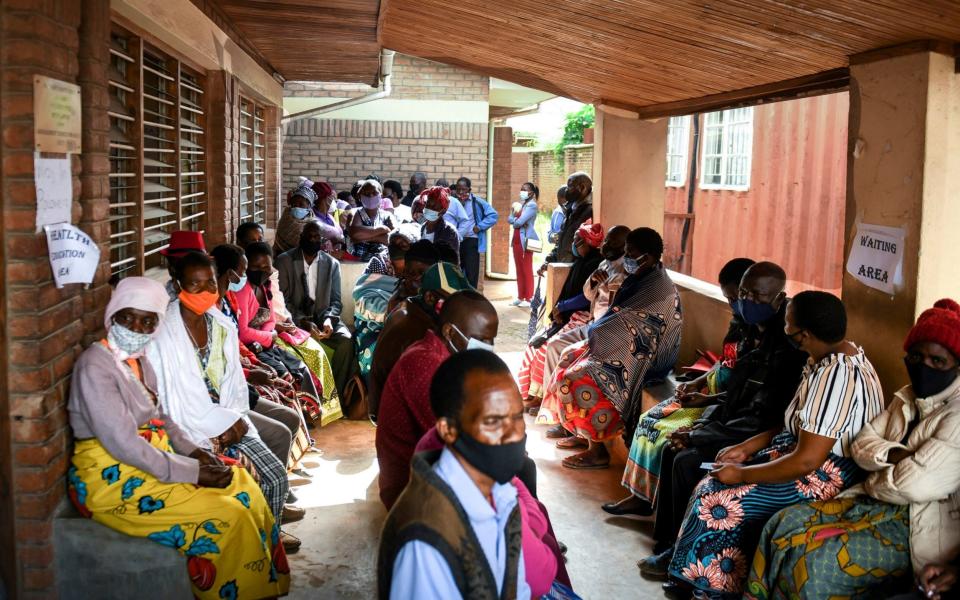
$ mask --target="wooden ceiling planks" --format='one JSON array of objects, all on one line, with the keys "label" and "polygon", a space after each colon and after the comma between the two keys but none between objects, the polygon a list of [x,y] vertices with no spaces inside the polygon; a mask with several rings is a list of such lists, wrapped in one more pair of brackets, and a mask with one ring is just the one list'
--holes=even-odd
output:
[{"label": "wooden ceiling planks", "polygon": [[359,82],[375,85],[379,66],[379,45],[377,39],[377,25],[380,0],[214,0],[239,33],[250,41],[269,63],[287,80]]},{"label": "wooden ceiling planks", "polygon": [[[850,55],[921,39],[960,41],[960,2],[953,0],[677,0],[668,3],[655,0],[383,0],[380,37],[381,45],[404,53],[468,68],[527,86],[589,102],[609,102],[626,106],[647,107],[706,97],[824,74],[835,80],[834,70],[846,67]],[[444,30],[456,33],[439,35]]]}]

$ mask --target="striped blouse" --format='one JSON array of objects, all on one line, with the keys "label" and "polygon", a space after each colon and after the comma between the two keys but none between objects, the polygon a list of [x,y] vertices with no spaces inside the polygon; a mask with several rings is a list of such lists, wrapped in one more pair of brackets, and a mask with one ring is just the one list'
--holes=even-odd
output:
[{"label": "striped blouse", "polygon": [[815,363],[809,361],[803,372],[803,379],[786,413],[785,428],[796,437],[801,430],[838,440],[832,449],[833,454],[851,458],[851,443],[862,428],[882,411],[884,402],[880,382],[873,366],[866,357],[862,349],[858,347],[857,355],[832,354]]}]

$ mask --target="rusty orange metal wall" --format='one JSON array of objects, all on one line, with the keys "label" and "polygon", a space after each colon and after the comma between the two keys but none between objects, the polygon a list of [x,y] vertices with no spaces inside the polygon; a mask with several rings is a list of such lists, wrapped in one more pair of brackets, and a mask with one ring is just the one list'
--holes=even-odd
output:
[{"label": "rusty orange metal wall", "polygon": [[[848,94],[844,92],[759,106],[754,109],[753,153],[750,189],[746,191],[696,189],[691,234],[688,239],[688,251],[692,251],[692,263],[680,269],[702,280],[714,282],[721,267],[730,257],[745,256],[758,260],[771,260],[783,266],[791,282],[790,293],[814,287],[839,294],[842,279],[846,172]],[[666,189],[665,262],[677,269],[683,219],[669,213],[686,213],[688,187]]]}]

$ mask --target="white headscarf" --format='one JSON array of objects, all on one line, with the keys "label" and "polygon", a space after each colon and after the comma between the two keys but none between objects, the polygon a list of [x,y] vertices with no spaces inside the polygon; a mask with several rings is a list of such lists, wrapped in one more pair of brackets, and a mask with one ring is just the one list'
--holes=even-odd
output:
[{"label": "white headscarf", "polygon": [[[144,277],[128,277],[119,282],[113,292],[104,314],[104,324],[107,331],[111,328],[114,315],[124,309],[131,308],[155,314],[158,320],[157,330],[165,315],[169,301],[169,297],[164,286],[157,281]],[[108,336],[108,348],[113,355],[118,368],[122,369],[122,363],[131,358],[138,358],[143,354],[130,355],[114,345]]]}]

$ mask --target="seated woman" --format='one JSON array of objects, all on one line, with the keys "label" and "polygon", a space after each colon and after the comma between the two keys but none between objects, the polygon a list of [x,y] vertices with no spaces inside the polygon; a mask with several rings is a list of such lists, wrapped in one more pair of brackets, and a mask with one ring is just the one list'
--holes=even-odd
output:
[{"label": "seated woman", "polygon": [[353,216],[348,230],[348,251],[357,261],[369,261],[373,256],[386,252],[389,233],[395,229],[394,216],[381,208],[382,198],[382,185],[374,179],[364,180],[358,192],[361,206]]},{"label": "seated woman", "polygon": [[852,458],[851,443],[863,427],[883,411],[882,391],[876,372],[860,348],[846,339],[846,312],[841,300],[825,292],[810,291],[798,294],[787,306],[785,332],[799,348],[811,356],[799,388],[786,413],[783,427],[756,436],[719,452],[714,469],[698,486],[689,504],[668,571],[671,580],[700,591],[700,595],[711,598],[741,597],[750,558],[754,554],[763,524],[780,509],[799,503],[830,499],[862,478],[862,473]]},{"label": "seated woman", "polygon": [[[68,495],[80,513],[124,534],[149,539],[185,554],[195,596],[206,600],[233,597],[265,598],[285,595],[289,590],[289,568],[280,538],[279,525],[253,477],[244,469],[224,465],[215,455],[197,445],[175,420],[160,410],[157,401],[157,379],[150,362],[143,357],[144,349],[164,317],[169,300],[163,285],[148,278],[130,277],[119,282],[105,311],[106,338],[90,346],[78,359],[73,372],[68,408],[71,427],[76,438],[68,478]],[[255,571],[245,567],[254,563],[266,565]]]},{"label": "seated woman", "polygon": [[328,183],[320,181],[313,184],[312,189],[316,194],[317,198],[313,206],[313,213],[320,225],[325,244],[324,250],[339,259],[345,249],[345,237],[337,216],[338,209],[336,192]]},{"label": "seated woman", "polygon": [[[147,350],[149,360],[157,371],[159,399],[162,407],[184,430],[196,445],[213,448],[212,438],[217,438],[218,446],[230,455],[238,452],[250,460],[260,478],[261,488],[279,524],[289,487],[286,470],[287,457],[275,456],[260,438],[255,426],[247,415],[250,409],[249,395],[239,356],[237,333],[232,321],[215,308],[220,296],[212,261],[206,254],[191,252],[177,261],[175,283],[179,298],[170,303],[163,323]],[[210,410],[214,406],[236,412],[235,424],[214,433]]]},{"label": "seated woman", "polygon": [[[541,409],[547,374],[553,374],[545,369],[550,342],[569,339],[572,332],[582,330],[583,334],[569,343],[585,339],[586,325],[606,312],[610,302],[626,275],[622,262],[626,237],[630,230],[625,227],[613,227],[605,240],[602,224],[598,224],[584,225],[574,235],[574,262],[551,314],[551,328],[547,332],[550,336],[547,341],[535,347],[528,345],[525,351],[518,377],[521,393],[525,399],[525,405],[530,413],[538,416],[538,423],[553,424],[559,423],[556,403]],[[561,426],[548,431],[547,438],[567,437],[571,435]]]},{"label": "seated woman", "polygon": [[283,351],[301,359],[308,369],[312,377],[314,388],[320,400],[320,425],[324,426],[342,417],[343,415],[329,357],[322,346],[307,332],[299,328],[291,321],[280,322],[275,319],[274,297],[282,297],[282,291],[273,288],[268,276],[273,270],[272,254],[269,246],[264,243],[253,243],[246,248],[247,268],[247,284],[234,293],[237,311],[237,321],[240,341],[249,346],[259,357],[264,353]]},{"label": "seated woman", "polygon": [[575,469],[598,469],[609,467],[609,455],[603,443],[623,433],[630,440],[640,414],[641,391],[645,383],[664,378],[673,367],[678,355],[682,322],[679,295],[661,262],[664,242],[657,232],[648,228],[638,228],[629,233],[626,244],[625,270],[629,275],[623,282],[606,313],[589,326],[586,343],[575,351],[555,370],[560,421],[567,430],[587,440],[588,448],[585,452],[563,459],[562,466]]},{"label": "seated woman", "polygon": [[274,246],[274,253],[278,255],[291,249],[297,247],[304,224],[316,220],[312,207],[317,203],[317,194],[310,186],[300,186],[289,192],[287,198],[287,206],[284,210],[277,224]]},{"label": "seated woman", "polygon": [[960,521],[954,516],[960,499],[960,308],[953,300],[941,300],[922,313],[904,342],[906,368],[912,383],[897,392],[889,406],[861,430],[851,446],[853,460],[869,474],[865,481],[833,500],[792,506],[779,512],[764,527],[744,597],[762,599],[771,598],[886,597],[900,585],[912,587],[911,571],[921,578],[927,563],[952,563],[960,553]]}]

